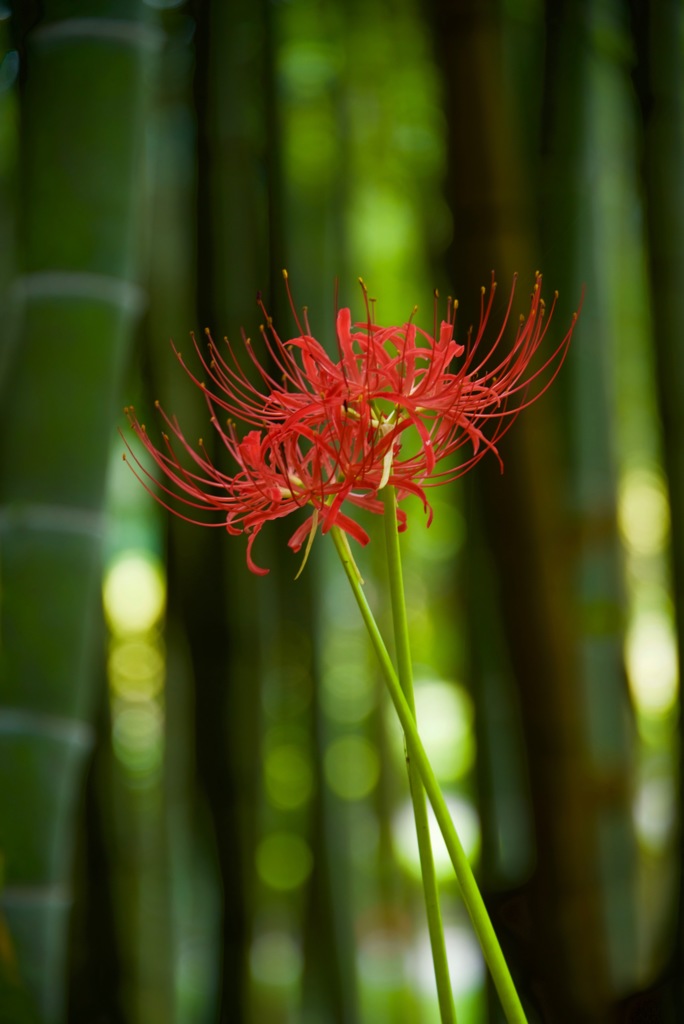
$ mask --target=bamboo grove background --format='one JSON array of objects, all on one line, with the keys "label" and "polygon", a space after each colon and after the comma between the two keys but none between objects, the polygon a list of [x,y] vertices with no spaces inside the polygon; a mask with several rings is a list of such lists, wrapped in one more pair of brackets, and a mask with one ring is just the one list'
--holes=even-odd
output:
[{"label": "bamboo grove background", "polygon": [[[283,335],[293,328],[279,272],[284,266],[319,339],[332,346],[336,278],[341,302],[361,309],[357,275],[368,282],[381,322],[402,322],[416,303],[425,327],[432,325],[432,290],[458,295],[461,329],[478,317],[479,291],[495,269],[503,293],[517,270],[521,310],[536,268],[560,295],[555,328],[561,331],[584,294],[580,323],[559,382],[504,440],[505,474],[491,458],[461,483],[435,492],[435,523],[426,532],[421,509],[412,507],[405,545],[421,728],[478,873],[532,1023],[684,1020],[678,666],[684,632],[684,12],[679,0],[472,0],[232,0],[47,0],[0,6],[0,288],[0,1020],[19,1024],[410,1023],[437,1020],[399,736],[329,545],[319,538],[300,580],[282,528],[268,527],[258,545],[266,580],[246,572],[243,542],[163,515],[121,463],[124,402],[145,410],[152,431],[156,397],[199,437],[203,410],[167,346],[209,326],[217,337],[257,332],[259,290]],[[442,886],[461,1024],[500,1020],[447,864]],[[383,555],[376,542],[360,558],[371,599],[377,599]]]}]

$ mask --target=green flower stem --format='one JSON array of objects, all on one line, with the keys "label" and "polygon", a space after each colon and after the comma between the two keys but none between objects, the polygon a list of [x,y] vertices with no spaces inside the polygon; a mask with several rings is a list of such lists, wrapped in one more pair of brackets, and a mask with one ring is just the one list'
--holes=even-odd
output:
[{"label": "green flower stem", "polygon": [[332,527],[330,532],[378,658],[389,693],[412,752],[411,756],[416,765],[439,826],[452,862],[466,908],[469,914],[500,999],[508,1024],[528,1024],[525,1015],[480,892],[419,735],[416,724],[381,635],[363,591],[359,574],[350,551],[346,535],[339,527]]},{"label": "green flower stem", "polygon": [[[456,1016],[448,965],[436,874],[430,836],[428,813],[425,791],[418,769],[412,740],[406,735],[407,769],[418,842],[424,895],[440,1011],[442,1024],[455,1024]],[[396,493],[394,487],[386,486],[383,490],[385,510],[384,518],[390,592],[399,683],[415,722],[416,718],[412,664],[397,521]]]}]

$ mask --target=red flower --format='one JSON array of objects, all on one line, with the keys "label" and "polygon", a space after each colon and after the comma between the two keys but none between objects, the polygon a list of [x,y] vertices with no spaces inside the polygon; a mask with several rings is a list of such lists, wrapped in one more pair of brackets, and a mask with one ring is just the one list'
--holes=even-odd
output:
[{"label": "red flower", "polygon": [[[205,396],[214,427],[238,468],[231,476],[214,466],[201,440],[195,448],[188,442],[175,418],[168,417],[156,403],[167,426],[163,448],[156,448],[130,406],[126,411],[131,425],[168,482],[158,482],[133,456],[142,474],[162,488],[156,499],[184,519],[248,535],[247,562],[253,572],[264,573],[252,560],[252,546],[263,524],[308,505],[313,513],[296,529],[288,544],[297,552],[319,525],[325,533],[335,524],[364,545],[369,539],[364,529],[341,508],[355,506],[380,514],[384,506],[377,493],[386,485],[396,486],[399,502],[410,493],[420,496],[431,522],[431,511],[424,489],[460,477],[489,450],[499,458],[496,443],[521,411],[544,392],[560,369],[572,335],[576,316],[562,341],[535,368],[531,364],[546,335],[553,310],[546,319],[538,274],[527,315],[521,318],[513,344],[505,354],[500,354],[513,300],[514,284],[503,321],[493,342],[483,345],[496,287],[494,279],[486,302],[483,288],[479,330],[462,345],[453,340],[456,304],[449,303],[447,319],[432,336],[409,321],[400,327],[379,327],[372,322],[367,302],[367,320],[353,325],[349,309],[340,309],[337,318],[338,361],[334,361],[312,335],[306,318],[298,336],[283,343],[268,320],[261,332],[273,370],[267,370],[245,337],[244,344],[259,384],[253,383],[228,342],[223,356],[208,334],[208,359],[195,344],[206,379],[193,375],[176,351],[180,363]],[[172,496],[191,509],[220,513],[218,522],[199,521],[169,503]],[[255,428],[239,438],[233,417]],[[471,452],[459,462],[450,457],[466,444]],[[219,410],[229,417],[224,427],[219,420]],[[400,529],[405,528],[405,513],[400,511]]]}]

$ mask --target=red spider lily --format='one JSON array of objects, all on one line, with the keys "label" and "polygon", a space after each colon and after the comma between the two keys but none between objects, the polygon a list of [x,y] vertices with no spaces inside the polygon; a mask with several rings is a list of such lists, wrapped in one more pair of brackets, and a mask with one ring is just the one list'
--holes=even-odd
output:
[{"label": "red spider lily", "polygon": [[[366,301],[367,320],[352,325],[350,310],[341,308],[337,317],[338,361],[334,361],[312,335],[306,318],[298,336],[283,343],[269,320],[261,333],[273,370],[267,370],[245,337],[244,346],[259,384],[253,383],[228,342],[223,355],[208,334],[208,357],[195,345],[206,380],[192,374],[176,351],[180,363],[205,396],[214,427],[238,468],[232,476],[215,467],[201,440],[195,448],[186,440],[176,419],[168,417],[156,403],[167,426],[163,448],[155,447],[131,407],[126,410],[132,427],[168,481],[159,483],[133,455],[142,476],[158,484],[157,500],[186,520],[248,534],[247,563],[252,572],[264,573],[252,560],[252,545],[265,522],[281,518],[306,505],[313,510],[288,541],[296,552],[319,525],[325,533],[335,524],[364,545],[369,539],[365,530],[342,509],[354,506],[379,514],[384,510],[377,493],[386,485],[396,487],[399,502],[410,493],[420,497],[431,521],[431,509],[424,489],[459,477],[490,450],[500,460],[496,445],[520,411],[539,397],[556,377],[567,351],[577,315],[562,340],[534,368],[532,363],[547,333],[556,299],[547,318],[541,292],[541,275],[537,275],[527,316],[521,318],[512,345],[501,354],[514,296],[515,281],[501,326],[492,343],[483,343],[496,289],[494,278],[488,296],[483,288],[478,332],[469,333],[465,347],[453,340],[456,304],[449,302],[447,319],[432,336],[409,321],[400,327],[377,327]],[[200,522],[169,503],[174,497],[191,509],[220,513],[218,521]],[[254,427],[239,439],[232,418]],[[451,457],[466,444],[471,451],[458,461]],[[225,427],[219,421],[218,410],[230,416]],[[405,529],[405,513],[400,511],[400,529]]]}]

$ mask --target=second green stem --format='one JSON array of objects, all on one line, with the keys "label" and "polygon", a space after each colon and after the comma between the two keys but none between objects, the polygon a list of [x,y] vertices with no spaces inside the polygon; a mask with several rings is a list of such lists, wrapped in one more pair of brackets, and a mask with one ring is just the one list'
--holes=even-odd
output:
[{"label": "second green stem", "polygon": [[[441,1018],[442,1024],[456,1024],[456,1013],[453,998],[439,898],[439,894],[430,835],[426,795],[414,755],[414,745],[410,737],[405,735],[408,776],[418,842],[424,895]],[[387,486],[383,491],[385,510],[384,517],[389,582],[398,674],[401,687],[414,719],[416,715],[412,664],[397,521],[396,493],[393,487]]]},{"label": "second green stem", "polygon": [[463,898],[500,999],[508,1024],[527,1024],[526,1017],[485,905],[450,815],[449,811],[417,730],[415,721],[363,590],[357,567],[353,560],[345,533],[336,525],[329,530],[380,663],[389,693],[405,734],[411,743],[412,755],[434,812],[453,865]]}]

